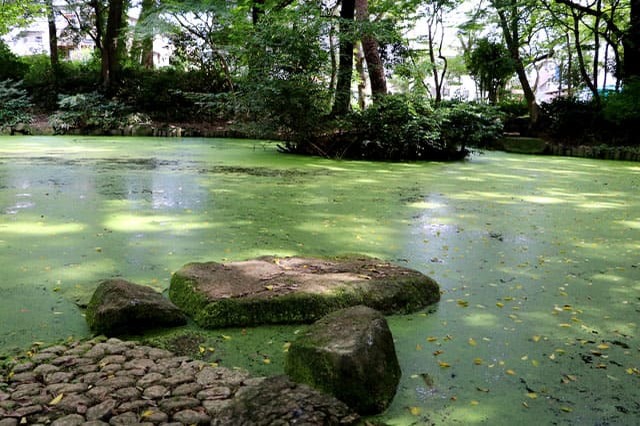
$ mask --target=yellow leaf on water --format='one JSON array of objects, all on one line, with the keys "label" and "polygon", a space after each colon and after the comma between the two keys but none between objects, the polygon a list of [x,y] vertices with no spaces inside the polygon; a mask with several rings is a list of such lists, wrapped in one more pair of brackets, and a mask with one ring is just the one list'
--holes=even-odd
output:
[{"label": "yellow leaf on water", "polygon": [[488,393],[490,390],[488,388],[478,387],[476,389],[481,392],[483,392]]},{"label": "yellow leaf on water", "polygon": [[232,338],[231,336],[222,334],[221,337],[225,340],[231,340]]},{"label": "yellow leaf on water", "polygon": [[567,328],[571,327],[571,324],[566,323],[562,323],[558,325],[561,327],[566,328]]},{"label": "yellow leaf on water", "polygon": [[207,350],[212,353],[215,352],[215,348],[211,347],[208,347]]},{"label": "yellow leaf on water", "polygon": [[526,394],[527,397],[531,399],[537,399],[538,396],[537,393],[533,392],[530,392]]},{"label": "yellow leaf on water", "polygon": [[417,416],[421,414],[421,409],[418,407],[413,406],[409,408],[410,412],[413,416]]},{"label": "yellow leaf on water", "polygon": [[438,338],[437,337],[433,337],[431,336],[426,339],[428,343],[429,342],[434,342],[438,340]]},{"label": "yellow leaf on water", "polygon": [[565,412],[569,413],[573,411],[574,410],[570,407],[564,406],[559,408],[564,412]]},{"label": "yellow leaf on water", "polygon": [[475,358],[473,361],[474,364],[477,365],[481,365],[485,362],[480,358]]},{"label": "yellow leaf on water", "polygon": [[479,405],[479,401],[475,400],[471,400],[470,403],[470,405],[475,406]]},{"label": "yellow leaf on water", "polygon": [[498,302],[497,301],[496,306],[500,308],[504,307],[504,304],[500,302]]},{"label": "yellow leaf on water", "polygon": [[449,368],[451,365],[449,363],[442,361],[438,361],[439,366],[442,368]]},{"label": "yellow leaf on water", "polygon": [[457,304],[462,307],[468,307],[469,303],[468,301],[462,300],[457,300]]},{"label": "yellow leaf on water", "polygon": [[469,338],[468,343],[472,346],[476,346],[477,344],[477,343],[473,338]]},{"label": "yellow leaf on water", "polygon": [[271,361],[269,358],[265,358],[264,360],[263,358],[263,363],[268,365],[269,363],[270,365]]},{"label": "yellow leaf on water", "polygon": [[524,361],[528,360],[528,355],[525,355],[520,358],[523,362]]},{"label": "yellow leaf on water", "polygon": [[509,369],[504,372],[509,375],[514,375],[516,374],[514,370],[510,369]]},{"label": "yellow leaf on water", "polygon": [[201,346],[199,346],[199,351],[201,354],[205,352],[206,351],[205,347]]},{"label": "yellow leaf on water", "polygon": [[420,344],[416,344],[416,349],[417,351],[421,351],[423,348]]},{"label": "yellow leaf on water", "polygon": [[288,352],[291,345],[291,342],[285,342],[283,345],[283,352]]},{"label": "yellow leaf on water", "polygon": [[539,361],[535,360],[532,360],[531,362],[534,367],[538,367],[539,365]]},{"label": "yellow leaf on water", "polygon": [[633,368],[629,368],[625,370],[626,373],[630,375],[634,374],[634,372]]},{"label": "yellow leaf on water", "polygon": [[525,402],[523,400],[522,404],[525,408],[529,408],[529,405]]},{"label": "yellow leaf on water", "polygon": [[603,343],[603,344],[598,345],[597,348],[603,350],[608,349],[609,347],[608,345]]},{"label": "yellow leaf on water", "polygon": [[50,401],[48,405],[56,405],[60,403],[62,399],[64,394],[62,393],[61,393],[58,395]]}]

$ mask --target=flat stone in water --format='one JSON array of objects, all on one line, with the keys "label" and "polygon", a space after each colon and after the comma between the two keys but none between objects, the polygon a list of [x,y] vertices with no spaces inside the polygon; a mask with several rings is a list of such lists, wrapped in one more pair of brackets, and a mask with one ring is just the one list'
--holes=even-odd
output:
[{"label": "flat stone in water", "polygon": [[440,300],[439,286],[430,278],[417,271],[372,258],[362,257],[323,259],[291,257],[287,258],[263,257],[258,259],[223,264],[214,262],[187,264],[172,276],[169,292],[171,300],[193,318],[203,328],[258,325],[263,324],[312,322],[335,310],[357,305],[366,305],[385,314],[413,312]]}]

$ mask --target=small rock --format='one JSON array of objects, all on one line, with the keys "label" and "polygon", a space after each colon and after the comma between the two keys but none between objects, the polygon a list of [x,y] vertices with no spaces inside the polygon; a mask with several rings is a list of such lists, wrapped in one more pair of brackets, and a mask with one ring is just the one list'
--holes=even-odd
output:
[{"label": "small rock", "polygon": [[169,390],[167,387],[160,385],[154,385],[145,389],[143,393],[143,397],[153,399],[159,399],[169,394]]},{"label": "small rock", "polygon": [[193,410],[188,409],[186,410],[180,411],[173,415],[173,420],[186,424],[192,425],[195,424],[208,424],[211,419],[207,414]]},{"label": "small rock", "polygon": [[164,375],[159,373],[148,373],[137,381],[136,386],[143,388],[143,389],[154,384],[155,384],[164,379]]},{"label": "small rock", "polygon": [[60,418],[52,422],[50,426],[77,426],[82,425],[85,421],[84,417],[78,414],[71,414]]},{"label": "small rock", "polygon": [[131,412],[126,412],[113,417],[109,421],[110,426],[128,426],[138,424],[138,417],[135,413]]},{"label": "small rock", "polygon": [[109,399],[99,404],[89,408],[86,413],[86,417],[88,421],[94,420],[98,420],[103,419],[110,415],[115,407],[117,403],[114,399]]},{"label": "small rock", "polygon": [[68,372],[58,371],[60,372],[55,372],[44,376],[44,382],[47,384],[61,383],[65,383],[71,381],[75,377],[75,373]]},{"label": "small rock", "polygon": [[173,397],[165,399],[159,401],[159,406],[165,411],[172,412],[178,410],[196,407],[201,404],[198,399],[191,397],[184,397]]},{"label": "small rock", "polygon": [[219,387],[214,387],[205,389],[197,393],[197,398],[201,400],[212,400],[227,399],[232,395],[232,391],[227,387],[221,386],[217,386]]},{"label": "small rock", "polygon": [[191,383],[185,383],[178,386],[172,390],[171,395],[174,396],[179,396],[190,395],[195,394],[202,389],[201,385],[197,383],[189,382]]},{"label": "small rock", "polygon": [[18,420],[14,418],[6,418],[4,419],[0,419],[0,426],[17,426],[18,424]]}]

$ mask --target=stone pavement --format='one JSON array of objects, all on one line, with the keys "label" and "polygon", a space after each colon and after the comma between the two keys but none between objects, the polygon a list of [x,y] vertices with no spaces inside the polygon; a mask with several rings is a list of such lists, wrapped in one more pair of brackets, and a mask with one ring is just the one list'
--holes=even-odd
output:
[{"label": "stone pavement", "polygon": [[175,355],[168,351],[117,339],[96,338],[88,341],[73,342],[45,348],[0,365],[0,426],[12,426],[22,424],[38,424],[58,426],[85,425],[191,425],[195,424],[230,425],[314,424],[343,425],[356,424],[359,418],[342,403],[334,398],[317,392],[306,386],[293,383],[285,377],[251,378],[247,372],[212,366],[205,362]]}]

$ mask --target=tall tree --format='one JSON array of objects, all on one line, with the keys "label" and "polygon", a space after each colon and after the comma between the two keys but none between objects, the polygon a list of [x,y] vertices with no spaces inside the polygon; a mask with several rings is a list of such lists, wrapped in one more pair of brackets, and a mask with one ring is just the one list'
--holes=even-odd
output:
[{"label": "tall tree", "polygon": [[53,0],[46,0],[46,4],[48,27],[49,40],[50,56],[50,61],[52,69],[55,75],[57,75],[59,64],[58,42],[56,20],[56,15],[53,3]]},{"label": "tall tree", "polygon": [[348,113],[350,109],[351,89],[353,66],[354,44],[353,23],[355,15],[355,0],[342,0],[340,12],[339,29],[339,55],[337,79],[332,115],[337,116],[342,116]]},{"label": "tall tree", "polygon": [[0,36],[10,31],[12,28],[26,25],[37,15],[42,14],[42,5],[37,2],[26,0],[0,0]]},{"label": "tall tree", "polygon": [[379,44],[373,32],[370,23],[369,4],[368,0],[355,0],[356,20],[363,27],[361,39],[363,52],[366,60],[372,95],[375,101],[376,98],[387,94],[387,87],[384,66],[381,59],[379,51]]},{"label": "tall tree", "polygon": [[539,118],[539,107],[537,103],[535,94],[529,82],[523,58],[521,54],[521,47],[528,42],[531,35],[533,22],[532,18],[532,13],[536,10],[536,6],[532,0],[490,0],[497,13],[498,17],[498,23],[503,33],[507,48],[509,50],[517,76],[522,88],[529,112],[530,124],[533,128],[537,123]]}]

